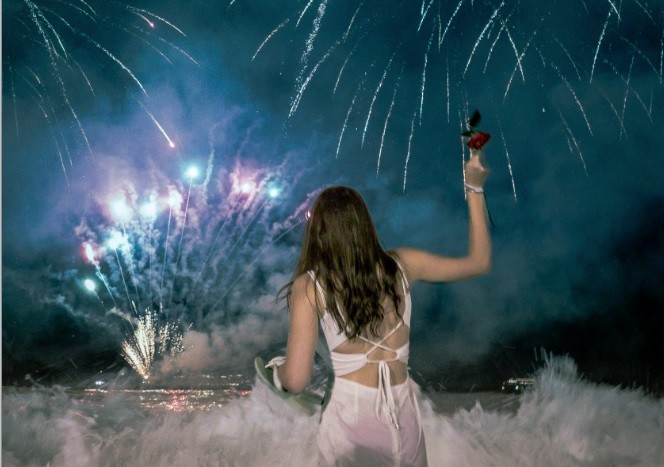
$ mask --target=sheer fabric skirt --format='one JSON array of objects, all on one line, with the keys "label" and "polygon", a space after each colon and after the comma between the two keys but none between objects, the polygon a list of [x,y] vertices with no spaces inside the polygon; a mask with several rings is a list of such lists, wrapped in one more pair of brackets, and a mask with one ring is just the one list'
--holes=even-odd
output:
[{"label": "sheer fabric skirt", "polygon": [[337,378],[334,383],[331,399],[322,417],[318,435],[319,466],[366,466],[370,465],[427,466],[425,443],[416,396],[418,386],[409,378],[403,383],[391,387],[395,403],[399,427],[377,420],[374,409],[379,389],[365,386],[342,378]]}]

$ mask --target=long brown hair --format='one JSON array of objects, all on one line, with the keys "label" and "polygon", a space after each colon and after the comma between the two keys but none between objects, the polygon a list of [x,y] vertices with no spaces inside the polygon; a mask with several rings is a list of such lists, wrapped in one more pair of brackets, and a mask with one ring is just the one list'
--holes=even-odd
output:
[{"label": "long brown hair", "polygon": [[[332,316],[349,339],[356,338],[368,329],[374,337],[378,336],[378,328],[386,312],[382,304],[385,297],[389,297],[399,317],[400,296],[397,290],[397,279],[399,268],[394,258],[381,247],[374,225],[366,205],[359,193],[349,187],[335,186],[323,190],[314,203],[305,233],[301,255],[294,274],[294,279],[309,271],[313,271],[318,282],[325,291],[325,304],[319,303],[319,294],[315,293],[317,309],[326,309]],[[280,291],[279,296],[290,301],[293,280]]]}]

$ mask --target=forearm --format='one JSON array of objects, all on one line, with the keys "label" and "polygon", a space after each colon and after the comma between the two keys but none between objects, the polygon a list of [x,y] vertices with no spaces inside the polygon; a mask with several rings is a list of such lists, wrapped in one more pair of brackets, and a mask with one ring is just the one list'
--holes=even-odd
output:
[{"label": "forearm", "polygon": [[491,264],[492,246],[487,222],[485,198],[483,194],[467,191],[467,200],[469,212],[469,249],[468,256],[472,263],[477,269],[478,274],[487,274],[491,268]]}]

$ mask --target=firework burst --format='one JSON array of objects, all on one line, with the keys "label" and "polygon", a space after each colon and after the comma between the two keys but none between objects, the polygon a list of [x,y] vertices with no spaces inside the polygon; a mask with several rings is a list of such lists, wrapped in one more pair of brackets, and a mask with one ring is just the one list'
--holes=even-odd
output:
[{"label": "firework burst", "polygon": [[[588,108],[615,115],[616,129],[625,137],[625,102],[636,100],[652,122],[652,116],[643,94],[662,93],[662,66],[664,54],[664,9],[647,2],[596,2],[590,7],[582,0],[572,12],[559,1],[545,2],[467,1],[423,0],[419,2],[396,2],[387,4],[373,0],[359,1],[351,8],[345,3],[317,0],[287,9],[255,51],[264,54],[284,35],[302,48],[293,55],[293,92],[287,119],[291,120],[306,103],[312,79],[319,79],[319,89],[329,85],[334,107],[339,107],[339,140],[336,157],[340,156],[342,139],[353,137],[362,142],[357,145],[375,156],[380,171],[386,133],[399,130],[404,190],[407,182],[409,162],[417,156],[418,140],[429,131],[450,122],[450,115],[458,114],[461,122],[468,119],[469,95],[480,95],[494,107],[490,117],[498,120],[496,126],[501,126],[500,114],[518,112],[517,107],[537,96],[535,112],[554,106],[546,103],[555,91],[559,118],[560,141],[593,137],[593,125]],[[597,40],[584,44],[567,42],[566,28],[585,31]],[[511,138],[505,134],[502,140],[515,201],[517,192],[508,145]],[[612,63],[616,50],[627,50],[633,57],[632,63]],[[629,80],[632,68],[637,66],[649,71],[638,85]],[[389,120],[393,114],[403,115],[403,122],[413,123],[404,129]],[[570,149],[586,171],[588,165],[575,144]],[[420,77],[404,81],[402,74]],[[614,86],[616,74],[624,85]],[[639,36],[630,33],[638,23]]]},{"label": "firework burst", "polygon": [[277,171],[245,167],[238,164],[232,169],[219,171],[224,180],[206,187],[198,178],[200,172],[194,167],[188,168],[180,183],[167,182],[161,187],[137,187],[124,184],[124,188],[105,197],[96,215],[83,219],[75,230],[82,243],[81,255],[94,269],[94,274],[104,287],[98,294],[95,280],[84,280],[84,287],[96,296],[101,304],[114,303],[107,313],[122,318],[131,328],[122,347],[122,355],[141,377],[148,379],[153,375],[155,362],[181,350],[182,331],[190,327],[201,330],[220,319],[231,319],[239,299],[269,286],[264,281],[265,274],[273,274],[263,262],[274,251],[273,247],[305,220],[299,211],[291,215],[282,201],[290,190]]},{"label": "firework burst", "polygon": [[[195,60],[173,41],[183,37],[182,31],[167,20],[151,12],[118,2],[41,0],[13,0],[3,3],[3,50],[3,66],[7,70],[9,79],[3,81],[3,93],[12,101],[14,122],[17,137],[27,137],[28,131],[23,129],[23,118],[30,118],[27,109],[35,106],[50,129],[58,164],[66,180],[79,152],[93,158],[92,143],[81,114],[95,104],[99,95],[107,90],[109,76],[113,78],[116,89],[142,96],[137,103],[171,149],[176,146],[166,128],[144,102],[150,99],[149,93],[137,70],[136,57],[127,56],[126,50],[146,50],[162,58],[167,66],[173,65],[178,57],[197,65]],[[124,52],[116,51],[119,33],[124,39]],[[100,66],[113,72],[99,74]],[[89,66],[92,58],[94,66]]]}]

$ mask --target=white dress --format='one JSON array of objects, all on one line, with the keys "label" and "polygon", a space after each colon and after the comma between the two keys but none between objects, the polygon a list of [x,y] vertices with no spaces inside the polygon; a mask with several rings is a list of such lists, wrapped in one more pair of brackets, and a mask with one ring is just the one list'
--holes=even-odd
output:
[{"label": "white dress", "polygon": [[[402,326],[410,327],[411,307],[410,293],[401,273],[404,292],[404,307],[401,320],[377,342],[362,337],[358,338],[371,344],[371,349],[364,353],[351,354],[336,352],[337,347],[347,339],[332,316],[326,310],[320,321],[331,355],[335,379],[330,400],[322,416],[318,434],[319,464],[339,466],[385,466],[390,465],[427,466],[425,443],[417,400],[418,387],[409,376],[402,384],[391,385],[389,362],[394,361],[408,362],[409,341],[397,348],[392,348],[384,342]],[[370,387],[339,377],[357,370],[368,364],[378,364],[378,387]],[[393,358],[386,360],[372,360],[370,354],[380,348],[394,354]],[[316,285],[322,303],[324,303],[324,293],[313,272],[309,272]]]}]

